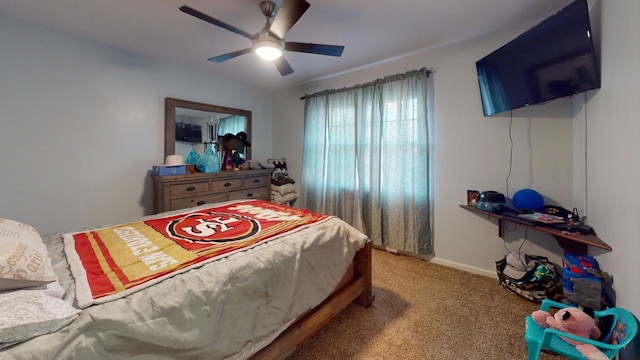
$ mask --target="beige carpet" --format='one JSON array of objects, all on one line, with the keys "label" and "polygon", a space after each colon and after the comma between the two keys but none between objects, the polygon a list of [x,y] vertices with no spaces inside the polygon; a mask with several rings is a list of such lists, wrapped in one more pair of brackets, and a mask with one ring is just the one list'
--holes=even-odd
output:
[{"label": "beige carpet", "polygon": [[[526,344],[523,337],[525,317],[539,307],[499,286],[498,280],[450,268],[407,256],[397,255],[374,249],[372,259],[374,293],[375,297],[372,307],[365,309],[353,303],[287,359],[321,360],[336,359],[457,359],[472,360],[501,359],[510,360],[527,358]],[[539,359],[563,359],[565,358],[544,352]]]}]

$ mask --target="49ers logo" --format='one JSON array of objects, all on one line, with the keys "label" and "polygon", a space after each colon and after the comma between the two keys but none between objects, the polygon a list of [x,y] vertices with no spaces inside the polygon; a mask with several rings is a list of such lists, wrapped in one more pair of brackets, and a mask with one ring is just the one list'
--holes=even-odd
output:
[{"label": "49ers logo", "polygon": [[175,238],[189,242],[194,243],[208,244],[213,243],[224,243],[248,239],[258,233],[260,225],[256,220],[242,215],[217,212],[210,213],[193,213],[169,222],[166,229],[169,235]]}]

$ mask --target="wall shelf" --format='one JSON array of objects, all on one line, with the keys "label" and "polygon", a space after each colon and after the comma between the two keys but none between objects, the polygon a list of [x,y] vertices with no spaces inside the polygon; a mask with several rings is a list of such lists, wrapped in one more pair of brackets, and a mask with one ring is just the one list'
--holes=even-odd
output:
[{"label": "wall shelf", "polygon": [[[581,254],[588,254],[588,246],[590,246],[610,251],[612,251],[611,247],[595,235],[583,235],[574,233],[570,233],[545,226],[531,225],[513,222],[514,223],[552,235],[557,241],[560,246],[566,252]],[[512,222],[508,219],[505,219],[500,215],[485,211],[480,210],[475,207],[466,205],[460,205],[460,207],[476,214],[487,217],[487,219],[498,219],[498,227],[499,237],[503,237],[502,229],[503,221]]]}]

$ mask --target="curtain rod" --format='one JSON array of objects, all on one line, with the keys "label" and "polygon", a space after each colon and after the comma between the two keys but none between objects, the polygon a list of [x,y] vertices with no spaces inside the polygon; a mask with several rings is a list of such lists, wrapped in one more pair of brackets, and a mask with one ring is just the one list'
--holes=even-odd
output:
[{"label": "curtain rod", "polygon": [[386,76],[367,83],[355,85],[350,87],[346,87],[339,89],[333,89],[325,90],[311,94],[306,94],[298,99],[300,100],[304,100],[308,97],[310,97],[325,93],[331,93],[341,91],[345,91],[374,84],[379,83],[395,80],[399,77],[411,76],[417,73],[425,71],[427,77],[434,71],[425,67],[418,70],[413,70],[398,74]]}]

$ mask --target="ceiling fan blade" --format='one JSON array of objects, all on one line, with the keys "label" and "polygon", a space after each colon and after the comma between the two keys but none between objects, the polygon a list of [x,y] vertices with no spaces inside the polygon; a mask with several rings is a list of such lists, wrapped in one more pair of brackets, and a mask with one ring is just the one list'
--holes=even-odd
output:
[{"label": "ceiling fan blade", "polygon": [[228,53],[214,57],[207,59],[210,61],[212,61],[220,63],[233,58],[249,53],[253,51],[253,48],[248,48],[244,49]]},{"label": "ceiling fan blade", "polygon": [[198,18],[204,21],[220,27],[240,35],[252,40],[254,36],[246,32],[231,25],[225,23],[210,16],[190,7],[186,5],[182,5],[179,9],[183,12]]},{"label": "ceiling fan blade", "polygon": [[286,42],[284,49],[288,51],[301,52],[339,57],[343,54],[344,46],[330,45],[309,43],[291,42]]},{"label": "ceiling fan blade", "polygon": [[285,35],[305,12],[309,8],[310,4],[304,0],[283,0],[270,27],[270,32],[271,32],[281,39],[283,39]]},{"label": "ceiling fan blade", "polygon": [[285,58],[283,57],[285,56],[280,57],[274,61],[276,66],[283,77],[294,72],[292,68]]}]

